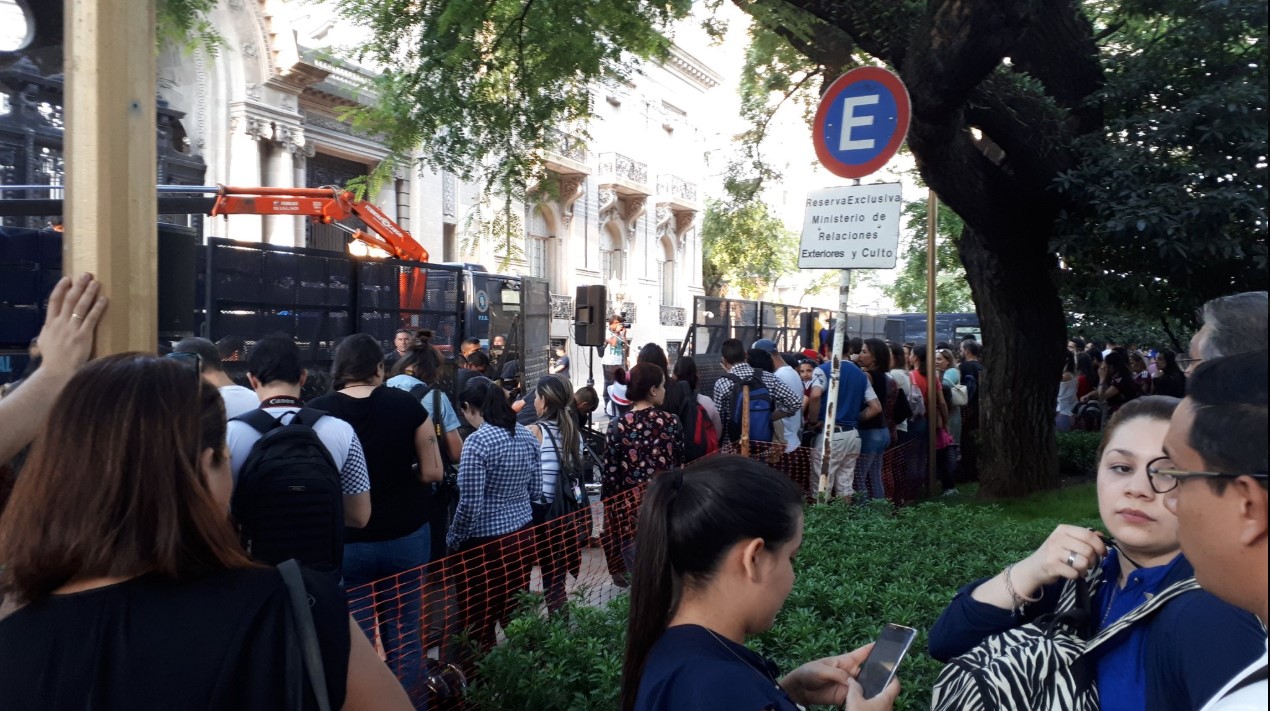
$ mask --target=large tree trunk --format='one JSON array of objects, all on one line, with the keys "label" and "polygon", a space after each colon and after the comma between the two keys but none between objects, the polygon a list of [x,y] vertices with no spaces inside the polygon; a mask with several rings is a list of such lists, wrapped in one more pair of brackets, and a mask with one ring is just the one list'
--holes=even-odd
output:
[{"label": "large tree trunk", "polygon": [[[1054,257],[1044,250],[1045,240],[993,239],[969,227],[962,232],[959,248],[976,304],[984,341],[983,368],[979,393],[978,468],[981,498],[1012,497],[1059,486],[1055,431],[1055,407],[1065,334],[1062,308],[1054,278]],[[1048,232],[1053,220],[1043,219],[1035,230]]]}]

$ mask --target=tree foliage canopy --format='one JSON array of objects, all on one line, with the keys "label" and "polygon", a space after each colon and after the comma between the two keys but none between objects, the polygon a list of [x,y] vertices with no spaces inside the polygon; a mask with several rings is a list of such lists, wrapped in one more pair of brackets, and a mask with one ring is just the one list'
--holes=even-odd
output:
[{"label": "tree foliage canopy", "polygon": [[1088,100],[1102,111],[1105,125],[1073,142],[1078,161],[1056,177],[1055,188],[1067,201],[1054,242],[1064,261],[1063,286],[1075,309],[1138,315],[1153,323],[1162,315],[1193,326],[1195,310],[1208,298],[1251,288],[1265,288],[1267,264],[1266,172],[1267,168],[1267,55],[1265,3],[1235,0],[1196,3],[1167,0],[1125,0],[1095,20],[1104,27],[1100,52],[1107,82]]},{"label": "tree foliage canopy", "polygon": [[779,277],[797,268],[797,239],[762,201],[750,201],[740,205],[730,205],[713,200],[708,202],[701,232],[706,271],[705,284],[707,292],[713,295],[736,295],[752,299],[761,297]]},{"label": "tree foliage canopy", "polygon": [[369,30],[374,40],[365,45],[360,59],[385,68],[374,84],[375,104],[352,114],[356,123],[380,133],[390,149],[400,156],[419,149],[427,166],[450,171],[467,180],[483,178],[506,192],[534,183],[542,150],[552,147],[563,127],[581,125],[592,113],[592,90],[599,82],[619,80],[634,70],[633,59],[662,57],[671,44],[663,32],[669,23],[690,11],[691,0],[613,0],[606,2],[552,2],[532,0],[346,0],[339,7],[346,17]]},{"label": "tree foliage canopy", "polygon": [[[902,312],[922,312],[926,310],[927,288],[927,264],[926,249],[928,222],[928,210],[926,200],[906,202],[903,212],[905,230],[901,235],[901,251],[902,261],[891,284],[882,287],[884,293],[894,301]],[[938,209],[936,231],[936,313],[962,313],[974,311],[974,304],[963,266],[957,252],[957,241],[964,228],[964,222],[951,210],[942,205]]]}]

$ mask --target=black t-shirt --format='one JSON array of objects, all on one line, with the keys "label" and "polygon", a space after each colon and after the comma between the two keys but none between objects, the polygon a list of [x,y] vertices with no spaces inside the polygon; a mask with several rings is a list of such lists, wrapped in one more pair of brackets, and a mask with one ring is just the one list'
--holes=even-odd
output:
[{"label": "black t-shirt", "polygon": [[[292,708],[287,694],[305,693],[305,709],[316,709],[299,658],[299,642],[287,633],[292,615],[288,591],[279,572],[272,567],[221,571],[195,580],[176,582],[155,573],[80,593],[57,595],[18,610],[0,624],[0,708],[51,711],[111,711],[127,709],[157,709],[213,711],[273,711]],[[322,656],[331,709],[341,708],[345,700],[350,639],[348,613],[343,593],[319,574],[303,570]]]},{"label": "black t-shirt", "polygon": [[982,385],[981,378],[983,368],[979,361],[964,361],[958,366],[961,376],[961,383],[966,386],[968,397],[967,405],[976,405],[978,400],[979,389]]},{"label": "black t-shirt", "polygon": [[884,429],[888,427],[885,415],[885,408],[887,404],[887,373],[879,370],[865,371],[870,379],[871,385],[883,409],[882,413],[868,420],[861,420],[858,424],[858,429]]},{"label": "black t-shirt", "polygon": [[411,534],[427,522],[431,501],[431,487],[422,482],[414,465],[418,462],[415,441],[415,431],[427,421],[427,412],[419,401],[406,392],[390,387],[377,387],[367,398],[355,398],[336,392],[309,401],[308,406],[327,412],[350,423],[362,444],[371,483],[371,519],[363,529],[346,528],[346,542],[369,542],[391,540]]}]

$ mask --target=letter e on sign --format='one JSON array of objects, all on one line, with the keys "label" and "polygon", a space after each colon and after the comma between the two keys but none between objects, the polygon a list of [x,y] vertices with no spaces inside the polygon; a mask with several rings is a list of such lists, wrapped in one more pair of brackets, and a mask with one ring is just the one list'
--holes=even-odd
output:
[{"label": "letter e on sign", "polygon": [[903,84],[895,74],[880,67],[861,67],[853,70],[836,79],[823,96],[818,108],[813,129],[813,141],[820,162],[835,175],[848,178],[861,178],[878,170],[897,152],[907,133],[910,115],[909,97]]}]

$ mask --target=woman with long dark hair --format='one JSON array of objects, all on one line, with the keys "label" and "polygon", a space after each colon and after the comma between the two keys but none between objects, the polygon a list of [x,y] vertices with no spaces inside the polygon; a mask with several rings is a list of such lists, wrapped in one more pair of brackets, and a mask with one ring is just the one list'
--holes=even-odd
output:
[{"label": "woman with long dark hair", "polygon": [[861,453],[857,463],[856,491],[864,491],[866,486],[870,497],[874,499],[886,499],[882,476],[883,453],[892,441],[889,420],[895,404],[897,388],[889,376],[891,351],[886,343],[878,338],[865,339],[859,357],[859,365],[870,379],[872,387],[883,404],[883,412],[868,420],[862,420],[857,424],[861,440]]},{"label": "woman with long dark hair", "polygon": [[[459,501],[446,539],[450,548],[463,556],[456,565],[456,572],[465,582],[463,608],[466,618],[465,625],[480,653],[489,650],[495,643],[495,623],[509,624],[511,603],[517,593],[528,588],[529,574],[527,560],[530,544],[526,531],[532,520],[531,501],[540,498],[543,486],[539,442],[525,426],[518,424],[502,387],[487,380],[470,382],[460,394],[460,412],[476,430],[465,440],[458,472]],[[470,669],[473,658],[465,654],[459,656]]]},{"label": "woman with long dark hair", "polygon": [[1160,352],[1156,360],[1157,368],[1157,373],[1154,379],[1152,392],[1157,395],[1162,395],[1181,398],[1185,396],[1186,376],[1177,362],[1177,353],[1167,349]]},{"label": "woman with long dark hair", "polygon": [[1113,414],[1122,406],[1140,395],[1133,373],[1129,367],[1127,355],[1118,350],[1113,350],[1104,359],[1099,371],[1100,380],[1098,389],[1084,396],[1081,401],[1100,400],[1104,402],[1109,413]]},{"label": "woman with long dark hair", "polygon": [[[555,501],[560,476],[567,470],[581,473],[584,465],[581,436],[573,406],[574,396],[567,381],[557,376],[546,376],[539,379],[532,395],[539,418],[529,429],[540,443],[542,482],[542,501],[548,505]],[[535,530],[537,537],[536,552],[541,570],[545,599],[549,611],[555,612],[562,608],[566,600],[566,577],[568,573],[579,574],[581,561],[580,517],[567,515],[553,521],[543,521]],[[580,480],[577,487],[566,484],[567,494],[580,501],[585,501]]]},{"label": "woman with long dark hair", "polygon": [[351,613],[371,640],[378,634],[386,653],[387,661],[413,695],[423,694],[418,661],[424,650],[420,633],[423,569],[431,557],[432,484],[442,479],[442,465],[434,430],[418,400],[396,388],[384,387],[385,363],[380,345],[370,334],[360,333],[344,338],[335,350],[332,371],[333,392],[313,399],[308,405],[350,423],[362,444],[371,485],[371,518],[363,529],[346,528],[343,569]]},{"label": "woman with long dark hair", "polygon": [[[6,709],[202,709],[230,711],[319,708],[296,652],[295,621],[308,615],[316,634],[331,709],[411,709],[405,693],[347,613],[343,595],[327,577],[296,567],[303,590],[292,589],[277,569],[253,563],[244,552],[228,517],[233,485],[222,398],[195,370],[172,359],[130,352],[107,357],[85,365],[55,401],[54,411],[0,520],[0,587],[17,610],[0,623],[0,696]],[[301,610],[291,606],[293,593],[309,601]]]},{"label": "woman with long dark hair", "polygon": [[[699,378],[698,367],[695,360],[692,356],[684,355],[677,359],[672,376],[675,381],[687,383],[688,387],[695,397],[695,401],[702,407],[717,437],[721,437],[722,427],[720,416],[716,406],[712,398],[699,392]],[[685,433],[686,438],[692,433]]]},{"label": "woman with long dark hair", "polygon": [[621,690],[621,711],[732,711],[740,709],[794,711],[801,704],[844,705],[850,711],[890,709],[900,689],[896,680],[873,699],[864,700],[856,677],[872,645],[847,654],[810,662],[779,678],[773,664],[745,646],[745,638],[769,629],[792,588],[795,576],[793,562],[802,541],[802,491],[789,479],[754,459],[724,454],[656,478],[649,487],[639,519],[639,546],[632,589]]},{"label": "woman with long dark hair", "polygon": [[1098,375],[1097,368],[1091,354],[1085,351],[1076,352],[1077,391],[1076,396],[1081,402],[1086,395],[1096,389],[1098,382]]},{"label": "woman with long dark hair", "polygon": [[610,559],[610,571],[615,568],[613,555],[620,555],[627,571],[633,566],[635,517],[640,505],[640,488],[656,474],[683,464],[683,429],[678,417],[661,409],[667,380],[663,368],[650,363],[637,363],[628,374],[627,396],[632,402],[630,410],[609,424],[602,476],[602,497],[606,502],[605,520],[606,554]]},{"label": "woman with long dark hair", "polygon": [[[443,471],[453,472],[461,457],[462,441],[460,434],[461,424],[448,396],[440,385],[444,356],[431,342],[433,334],[426,329],[416,333],[406,355],[393,364],[392,375],[384,384],[390,387],[405,391],[418,398],[428,415],[428,423],[436,434]],[[431,559],[435,560],[444,557],[447,551],[446,538],[449,510],[456,502],[453,487],[435,483],[430,512]]]},{"label": "woman with long dark hair", "polygon": [[[950,394],[948,386],[939,381],[935,390],[935,403],[925,402],[926,415],[925,419],[926,427],[936,427],[936,471],[942,487],[944,496],[957,494],[950,457],[952,453],[952,439],[947,430]],[[911,362],[914,368],[911,374],[913,386],[918,388],[924,399],[928,399],[927,350],[925,344],[918,344],[912,349]],[[924,440],[927,432],[924,428],[921,434]]]}]

